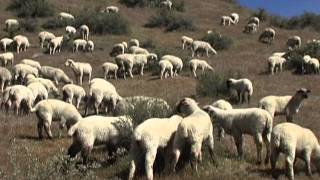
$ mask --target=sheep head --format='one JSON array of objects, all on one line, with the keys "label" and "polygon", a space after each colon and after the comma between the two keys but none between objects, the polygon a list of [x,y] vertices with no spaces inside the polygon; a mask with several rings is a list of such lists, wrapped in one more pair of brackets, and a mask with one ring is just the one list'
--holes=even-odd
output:
[{"label": "sheep head", "polygon": [[311,90],[305,88],[301,88],[296,91],[296,95],[300,97],[305,99],[308,98],[308,94],[311,93]]},{"label": "sheep head", "polygon": [[65,65],[66,67],[71,66],[72,62],[73,63],[75,62],[71,59],[67,59],[65,63]]},{"label": "sheep head", "polygon": [[197,109],[199,108],[198,105],[198,103],[193,99],[189,98],[185,98],[181,100],[180,100],[177,106],[176,107],[176,111],[179,113],[181,113],[185,115],[188,115],[192,113]]}]

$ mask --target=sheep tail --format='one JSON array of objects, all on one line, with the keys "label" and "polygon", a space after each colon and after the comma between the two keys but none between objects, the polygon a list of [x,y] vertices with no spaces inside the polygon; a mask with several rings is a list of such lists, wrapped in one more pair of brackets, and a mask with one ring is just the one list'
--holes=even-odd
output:
[{"label": "sheep tail", "polygon": [[68,134],[69,137],[72,137],[78,128],[79,122],[77,122],[77,123],[70,127],[67,134]]},{"label": "sheep tail", "polygon": [[273,118],[268,114],[268,116],[266,118],[266,122],[263,134],[270,134],[272,131]]}]

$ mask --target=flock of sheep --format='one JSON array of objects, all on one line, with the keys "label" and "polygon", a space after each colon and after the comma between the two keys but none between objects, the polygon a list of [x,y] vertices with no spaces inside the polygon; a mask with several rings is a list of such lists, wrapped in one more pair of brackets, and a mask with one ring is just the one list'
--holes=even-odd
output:
[{"label": "flock of sheep", "polygon": [[[165,149],[165,167],[174,172],[184,147],[188,146],[191,153],[190,162],[197,173],[197,163],[202,161],[202,143],[206,144],[209,148],[209,153],[214,160],[214,153],[213,120],[218,130],[219,138],[223,138],[226,132],[234,138],[239,157],[243,155],[243,134],[250,135],[254,138],[257,150],[257,163],[262,163],[262,144],[266,146],[265,164],[271,161],[271,168],[275,169],[276,164],[279,153],[284,153],[288,169],[288,175],[290,179],[294,179],[293,166],[296,158],[301,158],[306,162],[308,173],[311,174],[310,161],[313,154],[315,158],[317,167],[320,168],[320,146],[316,137],[311,131],[293,123],[293,116],[298,113],[303,101],[311,91],[302,87],[291,96],[268,96],[261,99],[257,108],[234,109],[230,103],[224,100],[219,100],[203,107],[199,107],[197,102],[190,98],[183,98],[172,109],[164,99],[144,96],[123,97],[119,95],[114,85],[107,81],[110,72],[116,80],[120,74],[125,79],[127,75],[133,78],[133,67],[140,67],[139,75],[144,76],[144,68],[150,61],[158,62],[160,69],[160,78],[175,77],[180,73],[184,65],[182,59],[173,55],[164,55],[158,60],[158,56],[141,47],[138,39],[132,39],[128,42],[122,42],[114,45],[110,53],[115,59],[115,63],[107,62],[102,65],[104,72],[104,78],[92,78],[92,66],[88,63],[77,62],[71,59],[65,60],[65,66],[70,68],[75,74],[77,84],[59,68],[42,65],[37,61],[30,59],[24,59],[14,65],[14,54],[7,51],[9,46],[14,46],[17,54],[31,46],[26,36],[18,35],[12,39],[6,38],[1,39],[0,44],[5,53],[0,54],[0,59],[4,67],[0,67],[0,76],[2,97],[0,105],[8,110],[14,108],[16,114],[35,113],[38,119],[37,125],[39,138],[43,138],[43,128],[49,138],[53,137],[50,126],[54,120],[59,121],[61,128],[66,127],[69,135],[74,140],[67,153],[74,158],[80,151],[85,164],[95,144],[106,144],[109,151],[114,151],[118,148],[126,148],[130,155],[130,172],[128,178],[132,179],[139,164],[144,163],[145,168],[148,179],[153,179],[153,165],[159,149]],[[145,102],[147,106],[146,112],[155,105],[167,110],[172,110],[172,116],[165,118],[151,118],[134,127],[131,117],[127,116],[127,112],[136,108],[138,102]],[[43,48],[48,47],[50,56],[60,51],[66,37],[76,35],[77,29],[68,25],[65,29],[67,35],[56,36],[52,33],[45,31],[39,33],[39,46]],[[225,82],[228,88],[237,92],[239,103],[249,102],[253,92],[253,85],[250,79],[229,79]],[[196,40],[186,36],[181,36],[182,49],[190,49],[192,56],[205,52],[209,58],[209,53],[218,54],[208,42]],[[83,24],[79,29],[82,38],[73,41],[73,52],[83,49],[94,52],[94,42],[89,40],[89,27]],[[282,66],[287,60],[286,52],[277,52],[268,58],[270,73],[274,73],[278,67],[282,72]],[[197,68],[214,70],[205,60],[193,59],[188,64],[195,78]],[[252,33],[257,32],[259,25],[259,18],[251,17],[243,32]],[[229,16],[221,16],[221,24],[225,26],[239,23],[239,16],[236,12]],[[270,43],[274,40],[275,32],[272,28],[266,28],[259,38],[260,42],[266,40]],[[297,35],[287,41],[289,51],[301,46],[301,39]],[[319,61],[307,55],[304,58],[306,64],[312,64],[315,72],[319,74]],[[288,122],[272,126],[276,115],[285,115]],[[118,7],[112,6],[102,9],[100,13],[118,13]],[[10,19],[5,22],[8,29],[19,25],[18,20]],[[58,15],[62,19],[75,19],[73,15],[63,12]],[[89,89],[87,93],[82,86],[85,75],[88,79]],[[81,108],[81,102],[85,102],[85,118],[80,114]],[[161,4],[171,9],[173,3],[169,0]],[[87,116],[93,107],[95,115]],[[59,91],[58,84],[65,84]],[[102,116],[100,111],[104,113],[113,116]],[[10,62],[12,69],[7,69]]]}]

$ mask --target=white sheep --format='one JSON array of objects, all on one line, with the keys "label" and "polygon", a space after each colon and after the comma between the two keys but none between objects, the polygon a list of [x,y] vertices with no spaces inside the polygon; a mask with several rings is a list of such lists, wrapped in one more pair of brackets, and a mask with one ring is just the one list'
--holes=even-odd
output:
[{"label": "white sheep", "polygon": [[317,138],[313,132],[310,129],[304,128],[296,124],[290,123],[282,123],[275,126],[272,133],[271,138],[271,158],[270,156],[271,168],[272,174],[275,175],[274,172],[278,158],[281,152],[285,155],[285,160],[289,179],[294,180],[294,165],[297,159],[298,158],[302,159],[305,163],[306,171],[307,175],[311,176],[312,174],[310,163],[312,160],[318,170],[320,169],[320,146]]},{"label": "white sheep", "polygon": [[58,89],[51,80],[43,78],[36,77],[33,75],[29,74],[29,76],[28,74],[26,78],[27,82],[27,86],[28,85],[34,82],[39,82],[45,87],[48,92],[49,93],[53,93],[53,95],[57,96],[59,94],[59,90]]},{"label": "white sheep", "polygon": [[315,58],[312,58],[308,55],[304,55],[302,65],[302,69],[303,73],[306,73],[310,71],[313,71],[313,73],[318,74],[319,72],[319,60]]},{"label": "white sheep", "polygon": [[31,91],[34,97],[34,100],[40,101],[46,99],[48,99],[48,92],[46,88],[42,83],[38,82],[35,82],[28,84],[27,88],[28,87]]},{"label": "white sheep", "polygon": [[76,33],[76,28],[75,28],[72,26],[66,26],[65,31],[67,34],[71,35],[75,35]]},{"label": "white sheep", "polygon": [[0,68],[0,78],[1,94],[6,87],[7,86],[11,84],[12,76],[10,72],[7,68],[1,67]]},{"label": "white sheep", "polygon": [[140,47],[140,43],[138,39],[130,39],[128,46],[131,47],[131,46],[135,46]]},{"label": "white sheep", "polygon": [[3,66],[6,66],[8,63],[9,61],[12,67],[14,59],[14,54],[11,52],[7,52],[5,53],[1,53],[0,56],[0,60]]},{"label": "white sheep", "polygon": [[43,49],[44,42],[46,41],[50,41],[50,40],[55,38],[55,35],[52,33],[47,31],[43,31],[39,33],[38,36],[41,49],[42,47]]},{"label": "white sheep", "polygon": [[59,19],[62,20],[72,20],[73,21],[75,19],[73,15],[69,13],[64,12],[60,12],[58,16]]},{"label": "white sheep", "polygon": [[62,36],[61,36],[51,39],[48,46],[49,46],[49,53],[50,55],[54,55],[56,51],[60,52],[61,50],[62,44],[64,40],[64,37]]},{"label": "white sheep", "polygon": [[86,40],[82,39],[77,39],[73,41],[73,52],[77,52],[79,47],[81,47],[84,52],[86,50],[87,42]]},{"label": "white sheep", "polygon": [[28,65],[38,69],[39,71],[41,68],[41,66],[39,62],[31,59],[22,59],[20,63]]},{"label": "white sheep", "polygon": [[196,53],[198,57],[199,56],[198,52],[201,51],[206,52],[208,58],[209,56],[209,52],[210,52],[215,55],[217,54],[216,50],[207,42],[203,41],[201,41],[195,40],[197,41],[193,41],[192,44],[191,48],[192,52],[192,56],[193,58]]},{"label": "white sheep", "polygon": [[115,6],[109,6],[105,8],[105,12],[108,13],[118,13],[119,12],[119,8]]},{"label": "white sheep", "polygon": [[149,54],[149,51],[147,49],[135,46],[131,46],[128,51],[129,53],[134,54]]},{"label": "white sheep", "polygon": [[75,157],[81,150],[81,154],[84,163],[87,163],[89,159],[89,156],[94,146],[95,145],[105,144],[110,153],[117,150],[117,148],[124,148],[129,149],[130,143],[131,138],[133,130],[132,119],[126,116],[111,117],[99,116],[95,115],[86,117],[74,124],[68,131],[68,135],[73,137],[73,141],[72,145],[68,148],[68,154],[71,157]]},{"label": "white sheep", "polygon": [[26,79],[27,75],[31,74],[35,76],[36,77],[40,76],[39,75],[39,73],[38,69],[35,68],[29,65],[25,64],[16,64],[13,68],[12,70],[14,78],[15,81],[17,82],[20,77],[20,82],[22,83],[26,83]]},{"label": "white sheep", "polygon": [[203,73],[205,69],[208,69],[212,71],[214,70],[212,66],[208,64],[205,60],[195,59],[193,59],[189,61],[189,65],[190,69],[193,74],[194,77],[197,77],[196,72],[197,68],[201,68],[201,69]]},{"label": "white sheep", "polygon": [[182,36],[181,39],[182,45],[182,49],[186,49],[185,48],[187,49],[189,46],[190,50],[192,45],[193,39],[187,36]]},{"label": "white sheep", "polygon": [[113,63],[107,62],[102,65],[102,66],[104,73],[104,79],[108,79],[107,78],[109,72],[113,72],[114,74],[114,78],[117,79],[117,77],[118,65]]},{"label": "white sheep", "polygon": [[13,41],[13,39],[8,38],[4,38],[0,40],[0,46],[3,50],[5,53],[7,51],[7,47],[10,47],[12,45]]},{"label": "white sheep", "polygon": [[[136,168],[136,164],[137,166],[141,160],[141,156],[145,156],[145,169],[147,176],[147,180],[153,180],[153,166],[157,153],[158,149],[168,148],[171,144],[175,133],[183,117],[176,115],[174,115],[169,118],[153,118],[145,120],[145,121],[137,126],[134,131],[132,141],[131,139],[130,157],[131,161],[130,166],[129,179],[133,179]],[[169,165],[170,159],[169,160],[170,154],[166,154],[166,164]],[[171,153],[170,150],[167,150],[167,153]]]},{"label": "white sheep", "polygon": [[111,52],[110,53],[111,56],[116,56],[120,54],[124,54],[127,48],[128,47],[126,42],[122,42],[122,43],[115,44],[113,47]]},{"label": "white sheep", "polygon": [[163,77],[163,75],[165,79],[166,79],[168,75],[172,78],[173,78],[173,67],[172,63],[168,60],[166,59],[161,60],[159,61],[160,71],[160,79],[164,78]]},{"label": "white sheep", "polygon": [[251,17],[249,20],[248,24],[253,23],[257,25],[257,29],[258,27],[259,29],[260,21],[258,17]]},{"label": "white sheep", "polygon": [[231,24],[235,24],[235,23],[231,17],[229,16],[221,16],[221,25],[224,26],[228,25],[229,27]]},{"label": "white sheep", "polygon": [[319,61],[317,58],[311,58],[309,62],[308,63],[311,67],[313,71],[315,74],[319,74],[320,72],[320,68],[319,70],[320,66]]},{"label": "white sheep", "polygon": [[275,52],[270,56],[276,56],[283,57],[288,53],[284,52]]},{"label": "white sheep", "polygon": [[77,80],[77,83],[81,85],[82,85],[84,76],[88,76],[88,83],[90,83],[92,72],[92,68],[90,64],[89,63],[75,62],[75,61],[71,59],[67,59],[65,63],[65,64],[66,67],[70,67],[73,71]]},{"label": "white sheep", "polygon": [[286,44],[288,48],[288,50],[293,50],[297,48],[300,48],[302,43],[301,40],[302,39],[298,36],[291,36],[293,37],[289,37],[289,38],[286,43]]},{"label": "white sheep", "polygon": [[274,29],[270,28],[266,28],[259,37],[259,41],[264,42],[266,42],[270,44],[274,41],[276,33]]},{"label": "white sheep", "polygon": [[234,138],[237,149],[238,154],[241,158],[243,155],[243,135],[246,134],[253,136],[256,145],[257,151],[257,161],[259,165],[262,161],[261,152],[262,154],[262,145],[264,141],[266,148],[266,156],[265,161],[266,165],[269,161],[270,155],[269,145],[270,146],[272,128],[273,120],[269,113],[262,109],[257,108],[237,109],[224,110],[211,106],[205,106],[204,109],[206,111],[210,114],[210,116],[214,118],[218,125],[222,127],[226,133],[231,135]]},{"label": "white sheep", "polygon": [[67,102],[71,104],[73,103],[73,98],[77,99],[76,100],[76,104],[75,105],[77,109],[79,109],[81,100],[86,96],[86,93],[84,89],[80,86],[72,84],[67,84],[62,87],[63,99],[63,101]]},{"label": "white sheep", "polygon": [[281,73],[282,72],[282,68],[285,63],[286,63],[286,59],[282,57],[275,55],[273,55],[269,57],[267,61],[268,63],[269,72],[270,72],[272,76],[273,74],[278,72],[278,69]]},{"label": "white sheep", "polygon": [[173,146],[173,151],[174,157],[171,169],[175,172],[175,168],[180,156],[182,149],[186,144],[190,145],[191,149],[191,166],[195,165],[195,169],[198,174],[197,165],[198,161],[202,160],[201,154],[202,143],[206,142],[209,147],[209,152],[212,159],[213,159],[214,138],[213,137],[213,126],[211,122],[210,116],[204,111],[200,108],[199,108],[197,103],[193,99],[189,98],[184,98],[178,103],[177,107],[177,111],[183,114],[183,118],[181,122],[178,126],[174,139]]},{"label": "white sheep", "polygon": [[30,112],[35,112],[37,116],[38,120],[38,123],[37,123],[39,139],[43,139],[42,130],[44,126],[44,128],[46,133],[49,138],[51,139],[53,138],[51,130],[51,125],[52,121],[60,121],[60,128],[67,127],[68,130],[72,125],[76,123],[82,119],[82,117],[76,108],[76,107],[71,104],[64,102],[60,100],[52,99],[47,99],[39,102],[32,108]]},{"label": "white sheep", "polygon": [[242,78],[244,79],[235,79],[231,78],[226,81],[226,82],[228,89],[236,90],[238,98],[238,103],[244,103],[246,100],[248,104],[250,103],[250,99],[253,93],[253,87],[252,82],[248,79]]},{"label": "white sheep", "polygon": [[258,26],[257,28],[257,24],[253,23],[250,23],[246,25],[243,32],[248,33],[253,33],[257,32]]},{"label": "white sheep", "polygon": [[293,115],[298,113],[304,99],[308,98],[308,94],[311,93],[311,90],[303,88],[299,88],[301,89],[298,89],[294,95],[295,96],[267,96],[263,98],[259,101],[258,107],[266,110],[270,113],[272,117],[279,115],[286,115],[287,122],[288,121],[293,121]]},{"label": "white sheep", "polygon": [[231,13],[230,17],[231,17],[234,23],[235,24],[239,23],[239,14],[237,13]]},{"label": "white sheep", "polygon": [[57,84],[58,86],[59,82],[63,82],[65,84],[73,83],[73,82],[64,72],[64,71],[59,68],[56,68],[48,66],[42,66],[40,71],[40,75],[45,78],[47,78],[51,80],[53,80],[56,86]]},{"label": "white sheep", "polygon": [[82,40],[83,38],[84,40],[88,41],[89,37],[89,27],[86,25],[81,25],[80,28],[80,30],[79,30],[82,36]]},{"label": "white sheep", "polygon": [[162,56],[161,60],[166,60],[170,61],[173,66],[173,76],[178,76],[178,72],[179,74],[182,70],[183,68],[183,63],[182,59],[176,56],[170,55],[166,55]]},{"label": "white sheep", "polygon": [[165,0],[160,3],[160,7],[164,7],[170,10],[172,9],[172,4],[173,4],[171,0]]},{"label": "white sheep", "polygon": [[19,28],[19,23],[17,19],[7,19],[5,22],[7,32],[8,31],[13,27],[18,28]]},{"label": "white sheep", "polygon": [[26,51],[28,47],[29,49],[30,45],[29,41],[27,37],[22,35],[18,35],[14,36],[13,40],[16,46],[16,50],[18,54],[21,50],[22,52],[22,47],[24,52],[25,51]]},{"label": "white sheep", "polygon": [[94,46],[95,48],[94,42],[92,40],[88,40],[90,41],[87,41],[87,49],[89,52],[93,52],[94,50]]},{"label": "white sheep", "polygon": [[35,99],[31,90],[25,86],[21,85],[14,85],[13,87],[12,85],[9,91],[9,99],[12,103],[14,109],[15,108],[16,115],[20,114],[19,113],[19,111],[22,107],[22,102],[26,103],[26,112],[27,112],[31,109]]}]

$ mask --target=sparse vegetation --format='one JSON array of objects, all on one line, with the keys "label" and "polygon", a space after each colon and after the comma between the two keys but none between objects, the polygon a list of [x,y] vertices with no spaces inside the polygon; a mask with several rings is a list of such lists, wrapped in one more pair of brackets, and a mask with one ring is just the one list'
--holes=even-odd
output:
[{"label": "sparse vegetation", "polygon": [[261,22],[263,22],[267,20],[269,16],[265,9],[261,8],[260,8],[251,15],[257,17],[258,17]]},{"label": "sparse vegetation", "polygon": [[43,24],[42,27],[45,29],[54,29],[66,27],[67,25],[71,25],[75,22],[65,19],[62,20],[56,17],[51,19],[50,19]]},{"label": "sparse vegetation", "polygon": [[202,40],[207,42],[216,50],[225,50],[229,49],[232,45],[233,44],[233,40],[230,37],[222,35],[218,33],[213,32],[213,33],[208,34],[201,38]]},{"label": "sparse vegetation", "polygon": [[[128,7],[154,7],[161,8],[160,3],[164,0],[119,0],[119,2],[127,6]],[[185,11],[185,4],[183,0],[172,0],[172,9],[178,11],[182,12]]]},{"label": "sparse vegetation", "polygon": [[9,10],[12,10],[16,12],[18,17],[33,17],[31,18],[38,17],[46,17],[51,16],[54,14],[55,10],[53,5],[47,0],[12,0],[10,5],[6,8]]},{"label": "sparse vegetation", "polygon": [[20,23],[21,25],[21,29],[22,27],[25,31],[30,32],[35,32],[39,30],[38,21],[37,19],[35,19],[29,18],[24,20]]}]

